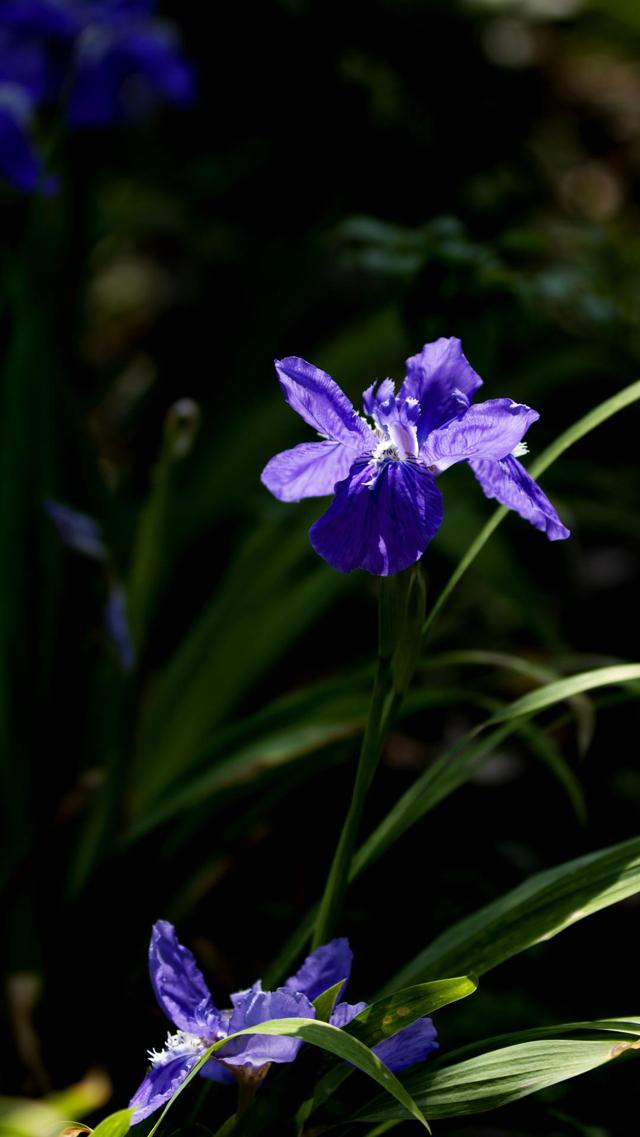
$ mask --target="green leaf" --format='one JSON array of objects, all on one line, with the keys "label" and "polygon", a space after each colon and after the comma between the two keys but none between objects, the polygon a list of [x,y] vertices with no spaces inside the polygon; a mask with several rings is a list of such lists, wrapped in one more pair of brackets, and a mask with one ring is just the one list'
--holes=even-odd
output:
[{"label": "green leaf", "polygon": [[[455,1062],[438,1069],[420,1069],[405,1079],[405,1085],[420,1107],[434,1119],[475,1114],[499,1107],[596,1068],[640,1046],[640,1033],[636,1033],[636,1042],[627,1039],[587,1041],[559,1038],[519,1043],[492,1050],[461,1062]],[[384,1098],[380,1096],[359,1111],[353,1120],[381,1122],[395,1120],[406,1116]]]},{"label": "green leaf", "polygon": [[591,1040],[599,1040],[603,1034],[629,1035],[635,1038],[640,1037],[640,1018],[636,1016],[558,1024],[505,1034],[480,1040],[448,1053],[440,1059],[439,1065],[447,1065],[451,1062],[469,1057],[480,1051],[484,1052],[489,1048],[494,1049],[501,1045],[509,1045],[542,1039],[559,1038],[588,1034]]},{"label": "green leaf", "polygon": [[313,1000],[313,1005],[316,1011],[316,1021],[329,1022],[336,1003],[346,982],[346,978],[343,978],[330,988],[323,992]]},{"label": "green leaf", "polygon": [[[509,653],[476,649],[447,652],[429,656],[423,663],[423,667],[428,668],[462,665],[499,668],[522,675],[539,683],[547,684],[559,678],[557,674],[549,668],[526,658]],[[570,701],[578,722],[578,745],[581,756],[585,755],[592,739],[595,723],[594,707],[587,697],[581,694],[572,697]]]},{"label": "green leaf", "polygon": [[640,837],[593,853],[535,875],[510,892],[449,928],[392,979],[385,989],[391,989],[451,971],[483,974],[518,953],[543,940],[547,940],[586,917],[640,891]]},{"label": "green leaf", "polygon": [[[344,1028],[345,1032],[370,1047],[392,1036],[418,1019],[428,1015],[449,1004],[473,994],[477,988],[477,980],[469,975],[433,981],[397,991],[390,995],[371,1004]],[[308,1113],[327,1100],[350,1074],[351,1070],[342,1065],[329,1069],[316,1085]]]},{"label": "green leaf", "polygon": [[144,705],[139,730],[139,742],[131,777],[133,822],[186,777],[202,756],[202,750],[212,732],[243,696],[346,586],[343,577],[309,560],[307,536],[303,529],[276,540],[277,528],[271,523],[253,533],[231,565],[214,596],[155,683],[153,690]]},{"label": "green leaf", "polygon": [[[493,713],[491,717],[440,756],[417,780],[395,805],[355,855],[352,868],[352,878],[358,875],[427,812],[468,778],[479,762],[510,734],[512,725],[558,703],[598,687],[635,682],[640,679],[640,664],[623,664],[588,671],[556,681],[527,694]],[[492,727],[493,731],[477,743],[477,738]]]},{"label": "green leaf", "polygon": [[[599,405],[560,435],[530,466],[529,472],[533,478],[537,478],[549,468],[562,453],[612,416],[640,399],[640,381],[636,381]],[[471,544],[433,606],[424,626],[424,632],[430,629],[454,589],[501,522],[510,511],[501,505],[495,512]]]},{"label": "green leaf", "polygon": [[231,1040],[246,1035],[273,1035],[299,1038],[348,1062],[366,1074],[394,1098],[403,1109],[403,1116],[410,1116],[430,1132],[428,1122],[397,1078],[387,1068],[365,1045],[342,1030],[327,1023],[301,1018],[283,1018],[262,1023],[245,1029],[218,1041],[211,1046],[181,1084],[168,1103],[148,1136],[153,1137],[175,1100],[211,1057]]},{"label": "green leaf", "polygon": [[[412,785],[387,814],[353,857],[349,877],[350,883],[369,867],[414,824],[471,777],[485,759],[510,735],[521,728],[536,711],[544,709],[556,702],[574,698],[579,693],[602,685],[635,682],[640,669],[638,664],[625,664],[593,670],[549,684],[498,711],[441,754]],[[315,912],[311,911],[289,940],[268,972],[268,983],[278,982],[307,943]],[[582,795],[569,768],[558,764],[555,760],[556,771],[563,781],[579,814],[583,813]],[[443,970],[477,970],[471,961],[468,968],[466,962]],[[503,721],[485,736],[480,736],[499,718]],[[546,760],[551,764],[555,763],[552,754],[547,751]],[[409,983],[420,976],[408,977]]]},{"label": "green leaf", "polygon": [[172,481],[176,463],[185,457],[190,448],[199,423],[199,408],[190,400],[182,400],[170,408],[165,420],[162,444],[153,476],[152,487],[139,519],[135,538],[127,591],[127,604],[131,634],[140,655],[158,599],[170,574],[172,542],[170,523],[170,512]]},{"label": "green leaf", "polygon": [[136,1112],[132,1109],[125,1109],[114,1113],[100,1122],[93,1132],[92,1137],[124,1137],[129,1131],[134,1112]]},{"label": "green leaf", "polygon": [[611,685],[623,684],[640,680],[640,664],[633,663],[600,668],[565,678],[528,693],[506,707],[494,713],[487,725],[508,721],[521,716],[534,714],[554,704],[599,687]]},{"label": "green leaf", "polygon": [[477,979],[469,974],[451,978],[431,981],[395,991],[390,995],[375,1001],[345,1028],[346,1032],[371,1047],[408,1026],[417,1019],[431,1014],[445,1006],[469,996],[477,990]]}]

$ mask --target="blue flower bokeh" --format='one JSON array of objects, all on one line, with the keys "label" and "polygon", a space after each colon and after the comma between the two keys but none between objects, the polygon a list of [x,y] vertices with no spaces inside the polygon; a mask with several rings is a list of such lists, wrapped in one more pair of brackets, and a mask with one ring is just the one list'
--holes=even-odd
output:
[{"label": "blue flower bokeh", "polygon": [[153,0],[0,0],[0,175],[20,191],[51,190],[55,183],[46,177],[32,136],[34,113],[43,106],[53,107],[70,129],[111,127],[123,122],[140,121],[156,104],[167,103],[186,107],[194,101],[196,86],[194,70],[182,51],[175,27],[158,17]]}]

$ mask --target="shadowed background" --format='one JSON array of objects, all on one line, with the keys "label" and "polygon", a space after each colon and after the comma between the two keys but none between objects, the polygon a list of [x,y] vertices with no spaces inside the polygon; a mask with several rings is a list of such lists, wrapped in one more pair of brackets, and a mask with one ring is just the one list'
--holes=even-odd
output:
[{"label": "shadowed background", "polygon": [[[344,579],[315,558],[305,534],[323,503],[281,506],[259,485],[260,469],[272,454],[309,436],[280,398],[271,360],[298,353],[328,371],[356,400],[374,378],[402,378],[404,358],[440,335],[458,335],[490,398],[509,394],[542,412],[528,439],[533,456],[587,410],[637,377],[639,354],[640,12],[624,0],[310,2],[273,0],[219,13],[200,3],[165,4],[199,73],[199,98],[192,111],[164,111],[143,128],[58,138],[55,155],[62,191],[45,201],[6,195],[3,211],[3,340],[0,642],[5,1010],[11,1054],[0,1075],[0,1094],[30,1094],[76,1081],[92,1066],[105,1067],[114,1085],[113,1107],[126,1104],[165,1028],[146,979],[145,956],[151,921],[169,917],[198,954],[217,998],[260,975],[320,892],[347,804],[375,642],[375,582],[361,573]],[[351,891],[342,927],[356,951],[353,998],[366,997],[444,927],[537,870],[634,834],[638,817],[637,712],[626,693],[598,694],[594,741],[580,762],[574,720],[563,710],[546,714],[544,740],[578,774],[586,803],[571,802],[536,747],[516,735],[466,785],[414,828]],[[513,516],[505,521],[452,597],[425,646],[424,661],[452,649],[512,653],[562,673],[636,656],[638,536],[637,410],[629,410],[578,444],[541,479],[574,537],[554,546]],[[506,1030],[625,1012],[636,996],[637,911],[629,901],[487,976],[478,995],[437,1020],[443,1047]],[[368,807],[368,830],[443,748],[485,715],[483,699],[510,700],[532,686],[523,676],[487,658],[481,664],[445,661],[420,671],[419,685],[433,691],[433,705],[402,720],[389,741]],[[438,1123],[442,1134],[626,1137],[633,1101],[632,1065],[559,1088],[480,1124]],[[127,673],[104,631],[105,574],[101,566],[63,548],[42,504],[60,500],[100,520],[112,559],[107,573],[126,587],[137,665]],[[432,600],[491,510],[467,469],[444,475],[445,523],[423,561]]]}]

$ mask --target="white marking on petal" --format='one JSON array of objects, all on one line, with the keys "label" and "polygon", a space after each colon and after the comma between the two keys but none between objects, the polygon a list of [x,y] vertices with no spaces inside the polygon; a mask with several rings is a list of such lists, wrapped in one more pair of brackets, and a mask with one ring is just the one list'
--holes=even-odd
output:
[{"label": "white marking on petal", "polygon": [[169,1033],[163,1049],[159,1051],[149,1049],[148,1054],[150,1062],[153,1067],[161,1066],[176,1058],[201,1054],[210,1044],[201,1038],[197,1036],[184,1031],[178,1031],[173,1034]]},{"label": "white marking on petal", "polygon": [[529,453],[529,448],[526,443],[521,441],[521,442],[517,444],[510,454],[514,457],[518,458],[523,456]]}]

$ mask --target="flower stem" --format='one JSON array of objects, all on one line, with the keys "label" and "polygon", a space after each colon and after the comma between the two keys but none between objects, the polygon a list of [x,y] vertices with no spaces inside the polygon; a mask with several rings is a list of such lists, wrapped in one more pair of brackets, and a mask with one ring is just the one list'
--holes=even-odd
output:
[{"label": "flower stem", "polygon": [[[367,794],[377,767],[387,730],[402,700],[412,669],[405,664],[399,669],[397,663],[399,656],[407,656],[406,645],[416,640],[415,629],[420,630],[422,619],[414,621],[410,599],[417,589],[423,597],[422,580],[416,567],[394,577],[382,578],[379,596],[379,637],[377,663],[367,722],[361,747],[352,797],[314,925],[312,949],[322,945],[332,936],[342,908],[347,887],[350,867],[355,848]],[[403,680],[398,684],[399,670]]]}]

